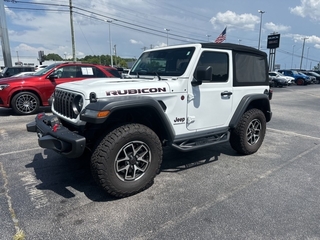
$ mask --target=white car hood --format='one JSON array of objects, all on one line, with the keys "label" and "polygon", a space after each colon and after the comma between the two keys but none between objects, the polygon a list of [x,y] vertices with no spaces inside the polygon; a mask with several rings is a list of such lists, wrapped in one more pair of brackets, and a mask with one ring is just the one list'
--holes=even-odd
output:
[{"label": "white car hood", "polygon": [[60,84],[55,89],[62,89],[67,91],[78,92],[84,95],[85,99],[89,99],[90,93],[94,92],[97,98],[104,98],[110,96],[121,96],[125,95],[146,94],[151,94],[159,92],[164,93],[170,93],[171,91],[170,85],[168,84],[167,80],[149,79],[138,78],[136,79],[105,78],[104,78],[93,78],[79,81],[71,82]]}]

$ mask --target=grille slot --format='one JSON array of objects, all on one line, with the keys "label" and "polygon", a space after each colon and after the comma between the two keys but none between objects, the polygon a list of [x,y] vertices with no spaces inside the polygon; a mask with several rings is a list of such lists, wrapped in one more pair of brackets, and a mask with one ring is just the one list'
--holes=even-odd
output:
[{"label": "grille slot", "polygon": [[54,110],[60,114],[71,119],[76,119],[78,115],[79,114],[75,114],[73,110],[73,101],[77,94],[63,91],[59,90],[55,90],[54,95],[54,101],[53,106],[54,104]]}]

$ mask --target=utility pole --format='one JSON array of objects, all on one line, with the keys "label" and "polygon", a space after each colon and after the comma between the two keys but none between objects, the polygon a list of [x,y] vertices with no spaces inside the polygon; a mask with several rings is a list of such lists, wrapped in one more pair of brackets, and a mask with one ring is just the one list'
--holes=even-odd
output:
[{"label": "utility pole", "polygon": [[292,55],[291,64],[291,69],[293,66],[293,61],[294,51],[295,45],[293,45]]},{"label": "utility pole", "polygon": [[302,68],[302,64],[304,52],[305,40],[309,38],[305,37],[303,39],[303,45],[301,59],[300,66],[300,70]]},{"label": "utility pole", "polygon": [[74,63],[76,61],[75,46],[74,34],[73,21],[73,17],[72,4],[72,0],[69,0],[70,17],[71,32],[72,44],[72,51],[73,59]]},{"label": "utility pole", "polygon": [[112,48],[111,35],[110,26],[112,22],[111,20],[107,20],[107,21],[109,24],[109,37],[110,51],[111,63],[112,68],[113,66],[113,57]]},{"label": "utility pole", "polygon": [[6,19],[6,17],[4,7],[4,1],[2,0],[0,0],[0,36],[2,45],[2,49],[4,61],[4,65],[7,67],[12,67],[12,61],[10,49],[8,34]]},{"label": "utility pole", "polygon": [[117,65],[117,54],[116,49],[116,45],[115,43],[114,48],[115,62],[116,67]]},{"label": "utility pole", "polygon": [[167,47],[168,45],[168,32],[171,30],[167,28],[164,28],[164,29],[167,33]]}]

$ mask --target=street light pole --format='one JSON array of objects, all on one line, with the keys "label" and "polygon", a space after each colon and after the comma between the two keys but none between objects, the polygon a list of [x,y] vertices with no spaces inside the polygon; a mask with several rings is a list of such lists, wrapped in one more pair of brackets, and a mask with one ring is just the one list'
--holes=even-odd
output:
[{"label": "street light pole", "polygon": [[291,70],[293,66],[293,58],[295,45],[293,45],[292,55],[291,66]]},{"label": "street light pole", "polygon": [[238,43],[240,46],[241,40],[241,39],[238,39]]},{"label": "street light pole", "polygon": [[17,50],[16,52],[17,56],[17,60],[18,64],[20,64],[19,55]]},{"label": "street light pole", "polygon": [[260,43],[261,35],[262,21],[262,16],[264,12],[265,14],[265,11],[259,10],[258,11],[260,14],[260,24],[259,35],[258,50],[260,50]]},{"label": "street light pole", "polygon": [[303,45],[301,59],[300,66],[300,70],[302,67],[303,56],[304,52],[305,40],[309,38],[305,37],[303,39]]},{"label": "street light pole", "polygon": [[167,33],[167,47],[168,45],[168,33],[170,30],[171,29],[164,28],[164,29]]},{"label": "street light pole", "polygon": [[113,59],[112,48],[111,35],[110,26],[112,22],[111,20],[107,20],[107,21],[109,24],[109,37],[110,51],[111,63],[112,68],[113,66]]},{"label": "street light pole", "polygon": [[208,41],[209,43],[209,38],[212,36],[207,34],[206,37],[207,35]]},{"label": "street light pole", "polygon": [[308,46],[307,51],[306,64],[306,68],[307,70],[308,62],[308,55],[310,46],[309,48]]}]

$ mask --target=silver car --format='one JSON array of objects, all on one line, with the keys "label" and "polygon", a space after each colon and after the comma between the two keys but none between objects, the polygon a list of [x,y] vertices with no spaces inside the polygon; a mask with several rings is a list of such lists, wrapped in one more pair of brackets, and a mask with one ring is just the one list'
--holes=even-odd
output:
[{"label": "silver car", "polygon": [[279,72],[274,71],[270,71],[269,74],[269,79],[272,80],[276,78],[279,79],[283,79],[287,80],[288,84],[289,85],[290,85],[294,82],[295,78],[294,77],[286,76]]}]

